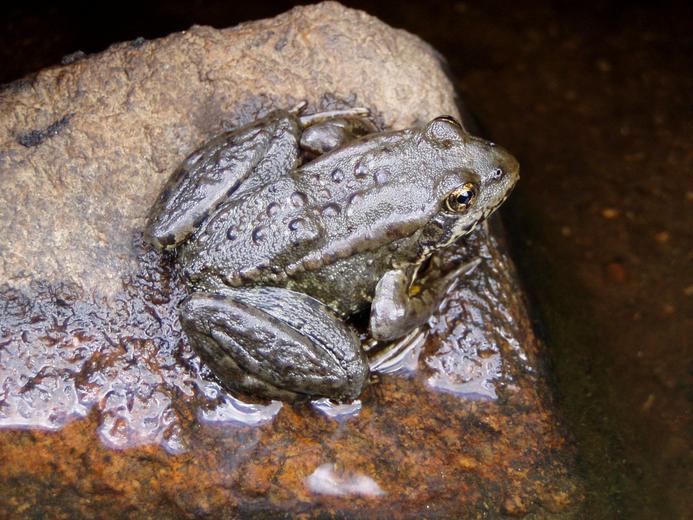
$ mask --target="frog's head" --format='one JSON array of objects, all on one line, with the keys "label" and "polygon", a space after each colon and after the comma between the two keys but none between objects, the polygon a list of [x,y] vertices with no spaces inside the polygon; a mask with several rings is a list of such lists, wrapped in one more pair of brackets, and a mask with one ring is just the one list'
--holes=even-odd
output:
[{"label": "frog's head", "polygon": [[422,230],[419,243],[423,255],[449,244],[458,238],[471,232],[477,224],[483,221],[506,200],[519,178],[519,165],[516,159],[505,150],[491,142],[472,136],[451,116],[443,116],[433,120],[424,128],[423,135],[433,153],[437,156],[440,169],[438,187],[439,209]]}]

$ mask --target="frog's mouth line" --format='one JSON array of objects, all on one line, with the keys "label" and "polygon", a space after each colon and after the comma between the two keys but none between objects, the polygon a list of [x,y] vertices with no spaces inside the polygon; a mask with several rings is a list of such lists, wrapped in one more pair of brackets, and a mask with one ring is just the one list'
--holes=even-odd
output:
[{"label": "frog's mouth line", "polygon": [[484,211],[481,217],[472,225],[470,230],[467,234],[473,230],[477,225],[487,220],[489,216],[490,216],[497,210],[502,206],[509,197],[512,191],[512,187],[504,196],[495,206]]},{"label": "frog's mouth line", "polygon": [[484,215],[484,219],[486,218],[504,204],[510,196],[514,190],[517,183],[515,182],[507,191],[506,193],[496,206],[488,211],[488,213]]}]

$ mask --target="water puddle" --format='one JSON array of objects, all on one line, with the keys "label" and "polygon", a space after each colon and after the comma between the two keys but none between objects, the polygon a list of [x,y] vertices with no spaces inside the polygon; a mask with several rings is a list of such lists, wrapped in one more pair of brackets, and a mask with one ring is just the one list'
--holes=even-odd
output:
[{"label": "water puddle", "polygon": [[362,404],[361,400],[356,400],[350,403],[337,403],[325,398],[312,401],[311,404],[314,408],[322,413],[329,418],[341,421],[358,416],[362,408]]},{"label": "water puddle", "polygon": [[311,492],[318,494],[337,496],[353,496],[376,497],[382,496],[386,494],[374,479],[364,474],[354,472],[339,470],[335,464],[327,463],[319,466],[306,480],[306,485]]},{"label": "water puddle", "polygon": [[277,401],[273,401],[269,404],[265,405],[246,403],[226,393],[222,398],[222,402],[218,404],[215,408],[209,410],[201,409],[198,412],[198,419],[202,422],[213,424],[235,424],[247,426],[259,426],[270,422],[279,412],[283,406],[281,402]]}]

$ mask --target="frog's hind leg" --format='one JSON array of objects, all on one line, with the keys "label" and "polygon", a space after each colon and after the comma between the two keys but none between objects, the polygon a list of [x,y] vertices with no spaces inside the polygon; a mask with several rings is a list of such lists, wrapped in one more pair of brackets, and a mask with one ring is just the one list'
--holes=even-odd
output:
[{"label": "frog's hind leg", "polygon": [[181,322],[192,344],[226,386],[232,389],[262,397],[290,400],[312,396],[328,397],[339,400],[356,399],[368,380],[368,366],[358,339],[350,328],[340,320],[322,303],[306,295],[281,288],[264,287],[243,289],[226,289],[215,295],[195,293],[185,301],[181,310]]},{"label": "frog's hind leg", "polygon": [[376,286],[374,298],[372,303],[369,326],[372,337],[378,340],[391,340],[404,336],[417,327],[425,323],[440,304],[445,294],[460,275],[471,272],[479,263],[481,259],[476,259],[463,265],[437,280],[433,281],[412,296],[410,289],[411,281],[415,273],[408,272],[401,269],[394,269],[385,273]]},{"label": "frog's hind leg", "polygon": [[269,175],[283,175],[297,166],[299,146],[298,142],[301,130],[296,116],[287,112],[277,111],[251,124],[217,136],[189,156],[169,179],[150,213],[145,232],[150,242],[159,249],[170,249],[183,242],[218,205],[230,196],[236,196],[243,189],[269,179]]}]

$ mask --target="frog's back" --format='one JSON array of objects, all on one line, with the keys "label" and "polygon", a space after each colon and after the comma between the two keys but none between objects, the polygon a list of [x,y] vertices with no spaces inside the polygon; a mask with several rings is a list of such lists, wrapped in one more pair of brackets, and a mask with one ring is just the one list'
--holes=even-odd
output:
[{"label": "frog's back", "polygon": [[[410,211],[410,201],[415,198],[414,192],[427,191],[397,170],[397,162],[409,160],[398,148],[397,141],[383,133],[374,140],[366,140],[325,155],[281,177],[276,181],[234,194],[214,211],[181,249],[181,261],[193,285],[220,283],[233,286],[248,285],[272,285],[296,288],[321,299],[343,300],[356,308],[368,298],[381,274],[390,266],[392,254],[387,246],[410,235],[423,224],[416,218],[402,224],[400,216]],[[400,222],[395,227],[389,215],[397,216]],[[336,302],[333,307],[346,309]]]},{"label": "frog's back", "polygon": [[270,185],[261,186],[225,201],[214,211],[181,249],[181,262],[190,281],[195,284],[217,281],[233,286],[256,283],[281,285],[287,277],[282,267],[312,247],[318,247],[324,234],[320,222],[305,211],[307,196],[296,190],[295,181],[287,176]]}]

